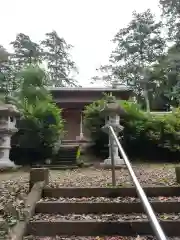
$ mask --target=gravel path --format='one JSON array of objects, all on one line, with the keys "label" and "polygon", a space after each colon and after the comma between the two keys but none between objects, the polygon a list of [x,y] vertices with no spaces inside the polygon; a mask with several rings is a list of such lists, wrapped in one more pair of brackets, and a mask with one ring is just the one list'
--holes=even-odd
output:
[{"label": "gravel path", "polygon": [[[45,197],[47,198],[43,198],[38,202],[46,202],[50,201],[57,202],[65,202],[76,203],[87,202],[100,203],[98,202],[107,203],[113,203],[111,202],[118,203],[125,203],[136,202],[140,202],[140,200],[139,198],[131,197],[119,197],[115,198],[99,197],[91,197],[73,198],[66,198],[62,197],[58,198],[49,198]],[[148,198],[150,202],[156,201],[165,202],[169,201],[173,201],[180,202],[180,198],[179,196],[167,197],[159,196],[161,197],[150,197]]]},{"label": "gravel path", "polygon": [[[86,169],[81,169],[62,171],[51,171],[51,180],[49,185],[52,187],[70,187],[74,186],[78,187],[107,186],[111,186],[112,181],[111,178],[111,170],[106,170],[91,168]],[[157,185],[164,186],[170,186],[177,185],[175,177],[175,173],[173,165],[161,165],[137,164],[132,166],[134,170],[138,179],[143,186],[153,186]],[[123,169],[119,170],[116,170],[116,177],[117,185],[122,186],[133,186],[133,184],[127,169]]]},{"label": "gravel path", "polygon": [[9,238],[5,236],[9,231],[10,228],[14,226],[17,222],[19,220],[24,218],[24,212],[23,214],[24,204],[27,198],[28,190],[28,182],[26,177],[24,177],[24,173],[18,172],[14,172],[12,173],[0,173],[1,174],[0,179],[0,215],[1,227],[0,234],[0,238],[4,239],[8,239]]},{"label": "gravel path", "polygon": [[[32,236],[28,236],[23,239],[25,240],[156,240],[156,238],[151,236],[146,236],[128,237],[114,236],[100,237],[80,237],[76,236],[68,237],[63,237],[59,236],[53,237],[38,237]],[[178,240],[180,239],[179,237],[176,237],[172,238],[167,238],[170,240]]]},{"label": "gravel path", "polygon": [[17,178],[11,177],[11,179],[1,181],[0,188],[0,217],[6,218],[7,221],[11,226],[15,224],[17,219],[20,219],[22,216],[22,209],[24,208],[24,204],[26,200],[28,192],[28,184],[26,179],[20,176]]},{"label": "gravel path", "polygon": [[[40,220],[53,222],[51,221],[59,221],[64,220],[79,221],[83,220],[92,221],[98,221],[102,222],[107,221],[117,221],[136,220],[140,221],[148,219],[146,218],[148,217],[144,214],[139,214],[135,213],[129,214],[86,214],[88,215],[82,214],[69,214],[65,215],[57,214],[44,214],[40,213],[35,215],[31,218],[31,221],[38,221]],[[157,217],[161,220],[180,220],[180,214],[163,213],[161,214],[156,214]]]}]

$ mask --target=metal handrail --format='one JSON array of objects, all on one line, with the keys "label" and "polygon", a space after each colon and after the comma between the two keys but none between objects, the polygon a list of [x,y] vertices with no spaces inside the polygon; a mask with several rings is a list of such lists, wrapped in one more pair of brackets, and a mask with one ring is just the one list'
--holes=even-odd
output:
[{"label": "metal handrail", "polygon": [[158,240],[167,240],[167,239],[161,227],[153,210],[148,200],[146,195],[139,182],[135,174],[128,158],[122,146],[119,141],[117,136],[112,126],[108,126],[110,134],[111,134],[110,138],[113,137],[116,142],[117,145],[125,163],[132,178],[134,184],[136,188],[137,193],[142,202],[144,209],[148,217],[153,230]]}]

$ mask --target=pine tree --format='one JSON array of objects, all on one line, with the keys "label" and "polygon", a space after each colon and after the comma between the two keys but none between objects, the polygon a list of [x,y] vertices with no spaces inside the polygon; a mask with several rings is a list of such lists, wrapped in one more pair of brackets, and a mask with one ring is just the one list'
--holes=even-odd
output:
[{"label": "pine tree", "polygon": [[67,44],[65,40],[64,39],[59,37],[56,31],[53,31],[49,33],[46,33],[46,39],[41,42],[41,44],[43,48],[45,53],[44,55],[44,59],[47,63],[48,70],[50,77],[50,81],[51,81],[50,85],[57,87],[72,86],[76,86],[77,82],[72,77],[72,72],[77,72],[77,70],[75,64],[71,59],[69,52],[72,47],[71,45]]},{"label": "pine tree", "polygon": [[13,46],[14,50],[14,54],[12,54],[11,59],[12,63],[17,71],[20,71],[23,67],[27,65],[41,63],[42,59],[42,51],[39,45],[31,40],[29,36],[22,33],[19,33],[16,37],[15,41],[11,42],[10,44]]}]

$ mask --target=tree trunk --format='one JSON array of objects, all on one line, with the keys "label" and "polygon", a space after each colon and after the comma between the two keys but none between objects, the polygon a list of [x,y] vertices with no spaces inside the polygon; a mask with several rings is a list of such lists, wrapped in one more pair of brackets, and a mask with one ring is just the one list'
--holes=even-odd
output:
[{"label": "tree trunk", "polygon": [[150,101],[149,100],[147,87],[145,85],[144,91],[144,95],[146,106],[146,110],[149,114],[150,110]]}]

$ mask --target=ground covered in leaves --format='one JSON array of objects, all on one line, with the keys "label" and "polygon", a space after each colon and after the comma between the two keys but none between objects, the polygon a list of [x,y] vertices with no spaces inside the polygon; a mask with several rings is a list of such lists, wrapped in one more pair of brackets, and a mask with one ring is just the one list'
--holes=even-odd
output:
[{"label": "ground covered in leaves", "polygon": [[[8,232],[10,228],[16,224],[19,219],[23,219],[23,210],[28,191],[28,185],[29,173],[21,170],[20,171],[7,173],[0,173],[0,236],[4,236],[5,232]],[[58,170],[50,171],[50,186],[53,187],[70,187],[74,186],[79,187],[90,187],[95,186],[99,187],[106,186],[111,186],[111,170],[106,170],[91,168],[86,169],[66,170]],[[143,186],[152,185],[170,185],[168,186],[176,185],[175,176],[174,166],[172,165],[137,164],[132,167]],[[122,186],[126,186],[133,185],[127,169],[116,170],[116,175],[117,185]],[[76,238],[77,239],[97,239],[95,238]],[[64,238],[48,238],[51,239],[66,239]],[[104,239],[118,239],[116,238],[101,238]],[[101,201],[108,201],[107,198]],[[46,238],[38,238],[44,240]],[[124,238],[117,238],[120,239],[126,239]],[[94,199],[88,199],[91,201]],[[127,239],[133,239],[132,237]]]},{"label": "ground covered in leaves", "polygon": [[28,183],[27,179],[26,174],[19,172],[13,172],[9,173],[0,173],[0,237],[4,236],[9,232],[10,228],[14,226],[17,222],[18,220],[23,218],[23,210],[25,201],[27,197],[28,191]]},{"label": "ground covered in leaves", "polygon": [[[104,186],[111,186],[111,170],[93,169],[95,168],[88,168],[86,169],[82,169],[62,171],[55,171],[51,172],[51,179],[50,186],[53,187],[64,186],[70,187],[74,186],[79,187]],[[162,165],[150,164],[135,164],[133,168],[140,182],[144,186],[151,185],[171,186],[176,185],[175,173],[174,166],[166,164]],[[120,170],[116,170],[116,177],[117,185],[126,187],[127,186],[133,186],[131,178],[127,169],[122,169]]]}]

